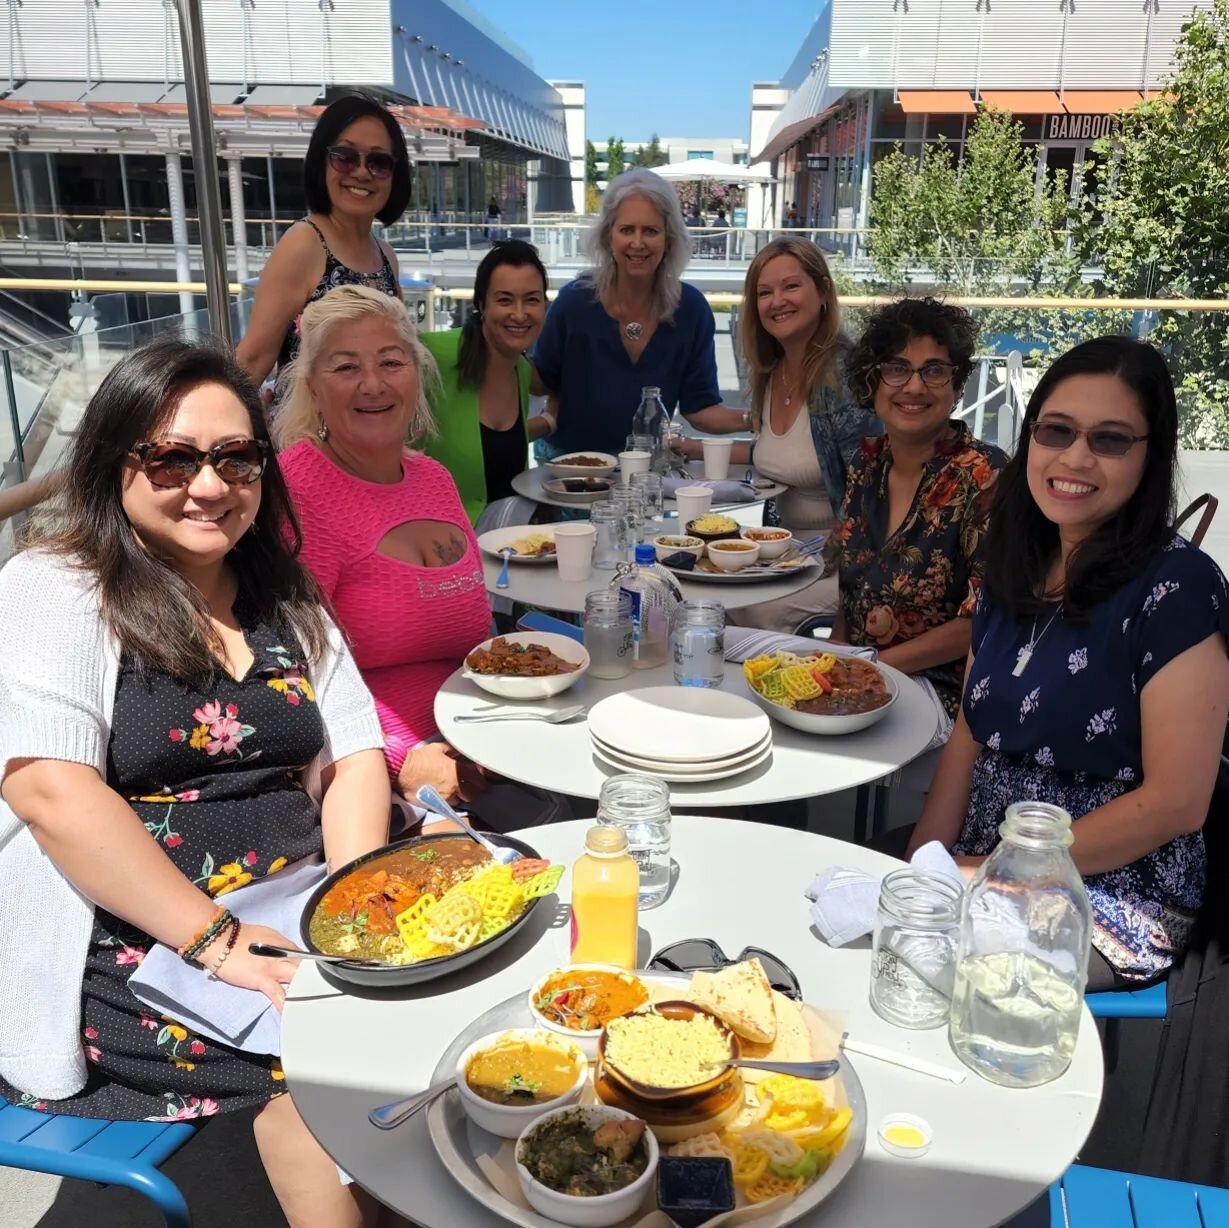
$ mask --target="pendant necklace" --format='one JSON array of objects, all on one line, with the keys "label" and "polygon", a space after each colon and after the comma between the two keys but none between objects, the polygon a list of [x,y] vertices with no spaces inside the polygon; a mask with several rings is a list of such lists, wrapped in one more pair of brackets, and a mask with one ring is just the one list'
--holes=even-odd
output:
[{"label": "pendant necklace", "polygon": [[777,367],[777,373],[783,394],[785,407],[791,407],[794,389],[788,386],[785,379],[783,365]]},{"label": "pendant necklace", "polygon": [[624,327],[624,332],[627,339],[634,342],[639,340],[643,334],[643,326],[638,322],[627,322]]},{"label": "pendant necklace", "polygon": [[1017,661],[1012,673],[1014,677],[1021,677],[1031,660],[1034,652],[1040,641],[1053,623],[1063,613],[1061,604],[1044,626],[1038,635],[1037,630],[1037,617],[1034,618],[1028,642],[1018,652]]}]

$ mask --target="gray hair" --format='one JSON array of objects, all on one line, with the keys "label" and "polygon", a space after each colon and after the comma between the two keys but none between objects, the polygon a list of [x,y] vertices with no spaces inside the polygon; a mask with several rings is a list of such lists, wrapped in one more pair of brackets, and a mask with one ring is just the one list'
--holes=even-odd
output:
[{"label": "gray hair", "polygon": [[658,320],[671,323],[681,297],[682,275],[691,257],[691,245],[677,194],[671,185],[649,169],[633,169],[616,177],[607,187],[599,216],[585,236],[584,248],[593,265],[581,277],[591,283],[598,298],[605,299],[613,291],[616,278],[616,267],[612,253],[611,236],[618,208],[629,198],[640,197],[650,204],[662,215],[665,231],[665,250],[654,280],[654,306]]},{"label": "gray hair", "polygon": [[367,286],[343,284],[305,307],[300,320],[300,342],[298,354],[285,373],[286,398],[273,417],[270,430],[279,451],[315,435],[323,419],[307,383],[322,355],[327,336],[340,325],[379,316],[390,323],[407,349],[418,374],[419,392],[409,429],[410,442],[436,435],[437,431],[428,400],[429,391],[439,384],[439,372],[434,358],[418,338],[409,314],[401,299]]}]

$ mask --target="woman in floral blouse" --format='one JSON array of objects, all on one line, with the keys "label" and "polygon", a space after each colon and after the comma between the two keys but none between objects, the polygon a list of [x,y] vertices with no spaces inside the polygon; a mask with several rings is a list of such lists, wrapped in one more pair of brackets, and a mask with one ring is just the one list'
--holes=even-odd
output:
[{"label": "woman in floral blouse", "polygon": [[1071,853],[1084,878],[1095,915],[1088,988],[1138,987],[1163,975],[1187,941],[1203,896],[1206,865],[1203,828],[1225,744],[1229,693],[1229,594],[1217,565],[1172,530],[1177,442],[1177,411],[1173,384],[1158,352],[1126,337],[1106,337],[1075,347],[1044,375],[1028,404],[1021,444],[999,482],[987,538],[985,582],[973,623],[963,707],[909,847],[939,838],[973,868],[995,847],[1005,806],[1022,799],[1040,799],[1063,807],[1074,819]]},{"label": "woman in floral blouse", "polygon": [[935,744],[946,740],[958,705],[973,605],[984,566],[982,548],[992,484],[1007,458],[1000,450],[973,438],[967,427],[950,416],[971,370],[977,326],[967,312],[929,298],[904,298],[874,313],[847,361],[851,391],[875,410],[887,433],[864,440],[850,470],[840,519],[828,542],[827,560],[840,568],[840,607],[832,639],[878,649],[880,660],[912,675],[933,694],[940,717]]}]

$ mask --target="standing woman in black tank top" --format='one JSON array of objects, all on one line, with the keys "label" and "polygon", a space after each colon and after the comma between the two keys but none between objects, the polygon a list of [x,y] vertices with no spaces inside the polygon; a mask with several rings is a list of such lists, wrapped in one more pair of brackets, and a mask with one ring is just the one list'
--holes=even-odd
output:
[{"label": "standing woman in black tank top", "polygon": [[256,382],[264,381],[275,365],[283,369],[298,349],[298,319],[304,307],[340,284],[364,284],[398,297],[399,293],[397,260],[390,246],[371,233],[374,220],[390,225],[402,215],[410,197],[410,169],[404,137],[395,118],[374,100],[358,95],[345,95],[328,106],[314,128],[304,162],[305,195],[309,214],[287,231],[277,243],[260,275],[249,325],[235,352],[240,364]]}]

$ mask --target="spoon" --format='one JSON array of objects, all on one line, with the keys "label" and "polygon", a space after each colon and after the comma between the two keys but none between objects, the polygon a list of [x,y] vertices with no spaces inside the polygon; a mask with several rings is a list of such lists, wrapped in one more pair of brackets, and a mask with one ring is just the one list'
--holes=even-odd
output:
[{"label": "spoon", "polygon": [[510,560],[516,552],[512,547],[505,547],[499,551],[503,558],[503,566],[497,579],[495,588],[499,589],[505,589],[509,587],[509,566]]},{"label": "spoon", "polygon": [[311,960],[324,963],[342,963],[364,967],[392,968],[403,966],[386,961],[325,954],[293,948],[286,948],[266,943],[250,943],[248,950],[253,954],[266,957]]},{"label": "spoon", "polygon": [[711,1062],[711,1066],[742,1067],[795,1076],[802,1079],[820,1081],[833,1077],[841,1065],[839,1059],[819,1061],[800,1062],[742,1059],[732,1058],[725,1062]]},{"label": "spoon", "polygon": [[450,1089],[457,1082],[454,1075],[416,1095],[373,1108],[368,1114],[369,1122],[381,1129],[388,1130],[396,1127]]},{"label": "spoon", "polygon": [[444,800],[434,788],[425,784],[417,790],[416,797],[428,810],[441,815],[455,823],[486,850],[497,863],[510,864],[521,858],[521,854],[514,849],[498,846],[476,830],[451,807]]}]

